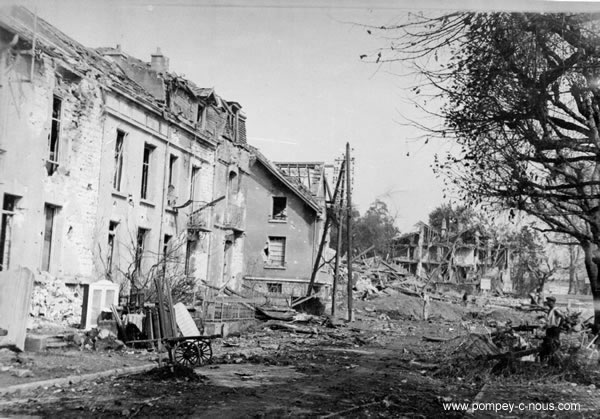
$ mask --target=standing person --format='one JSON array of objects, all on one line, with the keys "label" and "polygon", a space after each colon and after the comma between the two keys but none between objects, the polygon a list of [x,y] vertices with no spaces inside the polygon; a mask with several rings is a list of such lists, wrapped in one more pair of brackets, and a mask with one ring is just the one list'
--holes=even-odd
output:
[{"label": "standing person", "polygon": [[550,359],[560,347],[560,326],[565,316],[556,306],[556,298],[552,296],[546,298],[545,304],[548,306],[549,310],[547,315],[546,334],[542,343],[540,353],[540,357],[542,361]]}]

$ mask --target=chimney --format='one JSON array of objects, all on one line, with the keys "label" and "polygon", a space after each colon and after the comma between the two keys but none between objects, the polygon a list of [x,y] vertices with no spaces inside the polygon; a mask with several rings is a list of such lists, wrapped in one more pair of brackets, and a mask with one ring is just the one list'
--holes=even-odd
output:
[{"label": "chimney", "polygon": [[115,48],[101,48],[100,50],[102,55],[105,56],[111,56],[116,57],[120,56],[125,58],[125,56],[122,50],[121,44],[117,44]]},{"label": "chimney", "polygon": [[169,59],[162,54],[160,48],[157,48],[157,51],[153,54],[151,54],[151,61],[150,65],[151,69],[159,73],[164,73],[168,72],[169,66]]}]

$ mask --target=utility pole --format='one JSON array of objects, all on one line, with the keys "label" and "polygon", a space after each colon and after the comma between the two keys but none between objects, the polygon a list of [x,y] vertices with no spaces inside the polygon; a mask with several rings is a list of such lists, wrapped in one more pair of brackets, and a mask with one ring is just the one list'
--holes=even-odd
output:
[{"label": "utility pole", "polygon": [[[339,174],[338,182],[340,182],[340,202],[339,207],[336,212],[337,218],[337,238],[336,253],[332,293],[332,304],[331,315],[335,316],[335,310],[337,286],[337,281],[339,273],[339,268],[342,249],[343,221],[344,185],[344,162],[342,162],[341,168]],[[334,206],[336,203],[334,199]]]},{"label": "utility pole", "polygon": [[346,191],[347,195],[346,210],[347,212],[346,217],[347,229],[346,233],[347,237],[347,260],[348,282],[347,286],[348,308],[348,321],[353,321],[352,294],[353,285],[352,282],[352,207],[351,192],[352,188],[351,175],[351,169],[350,146],[349,141],[346,146]]}]

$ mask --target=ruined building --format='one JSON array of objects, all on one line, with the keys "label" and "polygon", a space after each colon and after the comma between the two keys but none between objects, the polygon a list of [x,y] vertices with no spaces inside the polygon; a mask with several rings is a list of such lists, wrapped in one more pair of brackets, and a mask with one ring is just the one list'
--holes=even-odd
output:
[{"label": "ruined building", "polygon": [[246,144],[245,117],[239,103],[222,99],[213,89],[204,89],[170,71],[168,59],[159,50],[146,62],[127,55],[119,48],[86,48],[22,7],[0,9],[0,198],[2,206],[0,237],[0,271],[21,265],[36,271],[46,271],[71,283],[91,282],[106,278],[122,285],[122,292],[144,287],[153,276],[167,270],[173,278],[193,278],[196,284],[241,286],[245,227],[246,192],[251,154]]},{"label": "ruined building", "polygon": [[494,243],[489,237],[485,237],[476,227],[450,231],[445,228],[439,231],[422,222],[418,222],[415,231],[400,235],[393,240],[394,252],[394,263],[409,273],[434,283],[442,283],[474,285],[478,289],[486,291],[494,288],[510,292],[512,287],[510,275],[510,250],[505,246]]},{"label": "ruined building", "polygon": [[[269,296],[271,302],[278,304],[291,304],[294,297],[306,296],[324,226],[326,190],[328,186],[324,163],[272,163],[255,148],[252,152],[256,157],[250,166],[250,176],[248,182],[247,230],[246,249],[244,256],[244,274],[243,287],[246,294],[251,295],[256,292]],[[331,276],[324,272],[319,271],[315,283],[315,290],[323,296],[327,296],[331,285]]]}]

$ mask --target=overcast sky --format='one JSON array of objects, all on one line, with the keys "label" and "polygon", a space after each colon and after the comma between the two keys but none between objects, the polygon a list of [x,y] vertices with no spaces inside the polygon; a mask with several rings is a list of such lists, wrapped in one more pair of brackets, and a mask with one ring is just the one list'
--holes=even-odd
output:
[{"label": "overcast sky", "polygon": [[[371,36],[357,24],[382,25],[402,19],[414,7],[433,9],[458,6],[481,7],[482,1],[455,2],[425,1],[315,1],[235,0],[213,1],[208,0],[106,1],[45,0],[22,2],[47,21],[86,46],[93,47],[121,45],[125,52],[147,61],[158,46],[170,60],[170,70],[189,78],[201,87],[214,87],[221,97],[241,103],[246,114],[249,141],[273,161],[331,161],[342,155],[346,142],[350,142],[355,159],[355,203],[362,214],[377,197],[387,202],[401,230],[406,231],[442,202],[441,182],[434,177],[430,167],[435,152],[445,152],[449,145],[415,139],[420,133],[399,123],[402,115],[418,118],[420,114],[406,102],[412,80],[392,75],[405,71],[400,65],[379,67],[361,62],[359,55],[371,53],[385,44],[383,40]],[[515,9],[526,5],[539,7],[539,2],[512,2]]]}]

